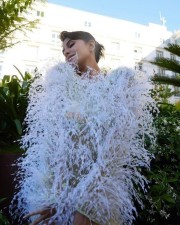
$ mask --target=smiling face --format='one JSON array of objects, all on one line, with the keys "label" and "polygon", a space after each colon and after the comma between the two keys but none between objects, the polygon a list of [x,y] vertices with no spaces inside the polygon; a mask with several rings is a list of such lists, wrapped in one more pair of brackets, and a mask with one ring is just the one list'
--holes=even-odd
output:
[{"label": "smiling face", "polygon": [[85,71],[88,65],[92,63],[90,62],[95,59],[94,53],[92,50],[92,46],[93,48],[94,41],[90,41],[86,42],[80,39],[76,40],[72,40],[68,38],[66,38],[63,42],[63,53],[65,57],[66,61],[72,64],[78,65],[80,71]]}]

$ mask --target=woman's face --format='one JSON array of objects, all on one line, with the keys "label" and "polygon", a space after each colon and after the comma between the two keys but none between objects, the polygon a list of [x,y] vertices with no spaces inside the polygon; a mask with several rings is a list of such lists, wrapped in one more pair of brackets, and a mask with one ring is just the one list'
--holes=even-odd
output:
[{"label": "woman's face", "polygon": [[90,42],[86,42],[80,39],[76,40],[72,40],[68,38],[66,38],[63,42],[63,53],[65,57],[66,61],[72,64],[78,65],[80,69],[86,67],[90,58],[92,51],[91,45]]}]

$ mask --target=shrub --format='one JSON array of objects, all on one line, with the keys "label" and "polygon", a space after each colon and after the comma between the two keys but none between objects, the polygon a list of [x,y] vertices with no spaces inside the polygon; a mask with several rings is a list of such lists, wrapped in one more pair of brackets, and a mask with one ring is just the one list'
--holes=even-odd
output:
[{"label": "shrub", "polygon": [[32,80],[32,76],[28,73],[26,72],[24,76],[16,67],[21,77],[21,79],[16,75],[5,75],[0,83],[0,148],[4,147],[8,145],[17,144],[16,141],[21,137],[25,124],[23,124],[24,119],[25,117],[27,105],[28,103],[27,98],[30,84]]},{"label": "shrub", "polygon": [[172,104],[164,103],[159,106],[160,113],[155,119],[154,123],[157,131],[157,140],[156,145],[153,149],[149,149],[154,153],[154,158],[151,163],[151,170],[146,172],[146,176],[150,182],[148,192],[146,196],[144,196],[144,202],[145,206],[143,210],[139,212],[139,217],[137,220],[137,224],[149,225],[151,224],[156,225],[160,225],[162,224],[167,225],[174,224],[178,223],[179,219],[180,211],[180,163],[179,165],[180,157],[180,112],[179,108]]}]

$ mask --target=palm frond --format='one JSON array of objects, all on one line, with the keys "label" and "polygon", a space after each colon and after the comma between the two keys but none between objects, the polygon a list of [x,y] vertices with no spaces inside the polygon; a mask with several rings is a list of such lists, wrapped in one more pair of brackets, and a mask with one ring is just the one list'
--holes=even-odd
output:
[{"label": "palm frond", "polygon": [[180,65],[179,61],[172,59],[170,59],[162,57],[157,57],[159,58],[155,58],[155,61],[151,61],[151,63],[160,67],[166,70],[172,71],[176,73],[180,74]]},{"label": "palm frond", "polygon": [[176,55],[180,57],[180,45],[176,44],[168,44],[168,47],[163,48],[171,53],[174,53],[172,54]]},{"label": "palm frond", "polygon": [[164,76],[156,75],[154,76],[150,79],[154,82],[156,82],[162,84],[167,84],[172,85],[178,87],[180,87],[180,77],[172,77]]}]

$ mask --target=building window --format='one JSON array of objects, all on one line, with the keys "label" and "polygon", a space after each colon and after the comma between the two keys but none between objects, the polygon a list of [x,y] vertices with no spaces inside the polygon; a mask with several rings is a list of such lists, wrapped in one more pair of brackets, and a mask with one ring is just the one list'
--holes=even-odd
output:
[{"label": "building window", "polygon": [[165,75],[165,70],[159,67],[158,70],[158,75],[163,76]]},{"label": "building window", "polygon": [[135,47],[134,49],[134,53],[137,54],[142,54],[142,48],[140,47]]},{"label": "building window", "polygon": [[140,32],[135,32],[135,34],[134,32],[135,38],[140,38],[141,34],[140,36]]},{"label": "building window", "polygon": [[161,44],[165,44],[166,42],[166,40],[162,38],[160,38],[160,42]]},{"label": "building window", "polygon": [[160,50],[156,51],[156,57],[159,58],[163,57],[163,51],[158,51]]},{"label": "building window", "polygon": [[91,22],[89,21],[85,21],[84,24],[84,26],[89,27],[91,27]]},{"label": "building window", "polygon": [[142,48],[140,47],[135,47],[134,50],[134,58],[139,59],[143,58],[142,57]]},{"label": "building window", "polygon": [[170,56],[171,61],[172,60],[176,60],[175,55],[171,53]]},{"label": "building window", "polygon": [[136,62],[135,65],[135,70],[139,70],[142,71],[143,69],[143,64],[140,62]]},{"label": "building window", "polygon": [[51,37],[51,41],[54,43],[60,43],[60,41],[59,32],[52,32]]},{"label": "building window", "polygon": [[44,17],[44,11],[37,11],[37,16],[40,17]]}]

